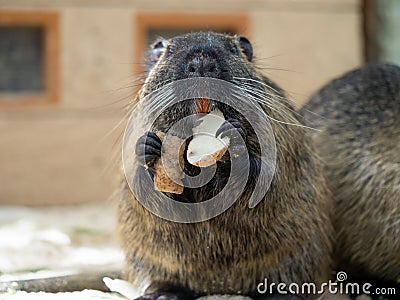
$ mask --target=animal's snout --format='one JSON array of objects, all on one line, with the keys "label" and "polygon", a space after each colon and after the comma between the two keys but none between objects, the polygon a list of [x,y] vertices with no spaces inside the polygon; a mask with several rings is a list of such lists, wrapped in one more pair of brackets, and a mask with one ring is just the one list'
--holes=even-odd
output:
[{"label": "animal's snout", "polygon": [[188,61],[186,70],[189,77],[217,77],[217,64],[216,59],[209,55],[203,54],[202,52],[198,52],[191,56]]}]

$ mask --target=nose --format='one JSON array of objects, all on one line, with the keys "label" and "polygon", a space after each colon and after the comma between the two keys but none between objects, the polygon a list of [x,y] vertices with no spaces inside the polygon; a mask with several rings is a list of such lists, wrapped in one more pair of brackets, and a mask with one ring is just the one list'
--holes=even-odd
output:
[{"label": "nose", "polygon": [[189,77],[217,77],[217,66],[216,59],[208,55],[204,55],[203,53],[195,53],[189,60],[188,64],[187,65],[187,72]]}]

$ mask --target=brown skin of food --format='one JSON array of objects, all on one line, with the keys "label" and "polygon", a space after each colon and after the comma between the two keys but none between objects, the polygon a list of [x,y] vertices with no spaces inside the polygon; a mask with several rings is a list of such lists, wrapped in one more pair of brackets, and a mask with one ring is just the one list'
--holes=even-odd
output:
[{"label": "brown skin of food", "polygon": [[[156,172],[154,176],[154,186],[156,190],[169,193],[181,194],[184,188],[181,180],[184,175],[182,171],[184,150],[185,148],[185,144],[184,140],[170,134],[169,138],[171,139],[170,143],[166,144],[167,146],[164,145],[164,153],[163,151],[164,160],[158,157],[154,165]],[[159,131],[155,132],[162,142],[166,134],[160,131]],[[180,162],[176,163],[176,154],[178,152],[179,161]]]}]

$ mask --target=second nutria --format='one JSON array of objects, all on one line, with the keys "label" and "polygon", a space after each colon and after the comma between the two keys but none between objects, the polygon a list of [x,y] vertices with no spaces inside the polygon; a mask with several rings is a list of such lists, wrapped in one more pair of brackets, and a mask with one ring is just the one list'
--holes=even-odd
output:
[{"label": "second nutria", "polygon": [[311,126],[321,131],[314,131],[316,147],[322,158],[325,165],[325,176],[334,198],[334,224],[337,237],[335,256],[338,262],[338,269],[346,271],[353,276],[400,283],[400,76],[400,67],[389,64],[373,64],[351,71],[329,83],[314,95],[302,111]]},{"label": "second nutria", "polygon": [[[136,153],[139,161],[146,160],[146,168],[139,167],[133,177],[124,180],[121,198],[119,202],[119,224],[122,246],[126,255],[126,271],[128,280],[138,287],[147,286],[143,299],[186,299],[196,296],[214,294],[240,294],[257,296],[257,285],[266,279],[271,283],[320,283],[328,280],[331,264],[332,228],[329,216],[330,206],[330,196],[321,172],[321,168],[307,129],[303,128],[293,107],[285,97],[281,89],[260,73],[252,61],[253,56],[251,43],[245,37],[209,32],[199,32],[156,42],[149,51],[148,76],[136,100],[141,104],[145,97],[169,82],[192,77],[209,77],[228,81],[249,92],[248,98],[241,101],[256,99],[271,120],[271,125],[276,143],[276,170],[270,187],[263,199],[255,208],[249,210],[248,201],[260,171],[260,153],[259,142],[254,130],[243,116],[233,108],[216,101],[211,104],[221,110],[233,129],[224,123],[220,129],[229,136],[239,133],[246,143],[250,164],[250,171],[245,191],[232,207],[219,216],[203,222],[185,224],[172,222],[161,218],[146,210],[134,196],[126,181],[132,180],[139,184],[144,177],[150,175],[154,161],[161,153],[161,141],[155,133],[158,129],[164,131],[176,122],[190,114],[196,113],[195,100],[181,101],[163,112],[154,124],[151,132],[144,134],[137,142]],[[182,194],[168,194],[175,200],[187,203],[200,203],[219,193],[226,183],[229,176],[230,164],[229,153],[218,162],[215,175],[209,183],[197,188],[185,188]],[[241,159],[242,149],[235,148],[235,143],[231,140],[231,149],[235,159]],[[198,167],[191,166],[185,159],[185,173],[190,174],[198,172]],[[159,103],[142,103],[153,107]],[[133,156],[136,149],[130,149]]]}]

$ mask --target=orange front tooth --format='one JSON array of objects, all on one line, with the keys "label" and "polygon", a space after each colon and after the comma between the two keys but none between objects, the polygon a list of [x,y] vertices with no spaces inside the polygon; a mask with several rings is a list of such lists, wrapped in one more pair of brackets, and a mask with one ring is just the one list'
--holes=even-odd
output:
[{"label": "orange front tooth", "polygon": [[198,98],[196,102],[196,107],[197,113],[209,113],[210,111],[210,100],[206,98]]}]

